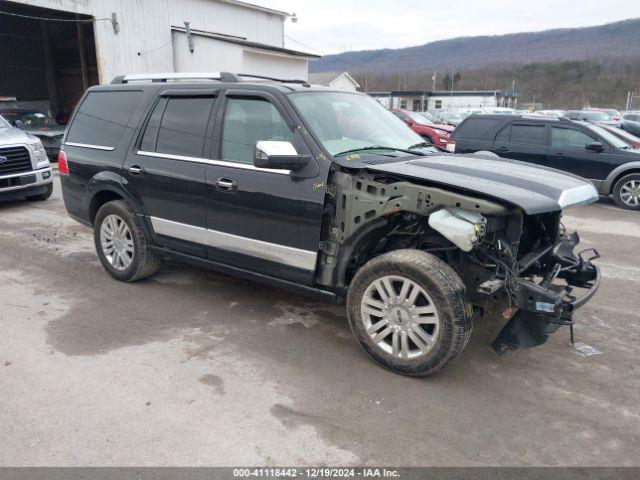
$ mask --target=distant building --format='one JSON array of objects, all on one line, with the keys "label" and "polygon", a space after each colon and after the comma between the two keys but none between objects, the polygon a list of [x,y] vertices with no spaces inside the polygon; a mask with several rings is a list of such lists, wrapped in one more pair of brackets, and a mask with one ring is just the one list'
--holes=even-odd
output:
[{"label": "distant building", "polygon": [[307,79],[309,61],[316,59],[317,55],[285,48],[285,28],[289,13],[235,0],[15,0],[0,2],[2,12],[10,15],[0,15],[0,95],[16,97],[20,101],[42,101],[56,115],[68,116],[85,89],[91,85],[108,83],[117,75],[134,73],[209,72],[225,71],[292,79]]},{"label": "distant building", "polygon": [[360,86],[356,80],[347,72],[325,72],[321,73],[309,73],[309,82],[313,84],[328,86],[328,87],[339,90],[352,91],[356,91]]},{"label": "distant building", "polygon": [[500,107],[516,108],[518,96],[516,92],[500,90],[478,91],[402,91],[380,92],[369,92],[370,95],[386,107],[418,111],[455,111],[469,109]]}]

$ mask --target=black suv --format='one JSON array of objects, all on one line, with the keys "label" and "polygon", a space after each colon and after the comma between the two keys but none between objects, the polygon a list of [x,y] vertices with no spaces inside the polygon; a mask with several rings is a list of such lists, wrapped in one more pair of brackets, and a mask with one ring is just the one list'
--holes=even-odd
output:
[{"label": "black suv", "polygon": [[[493,346],[498,351],[541,344],[561,325],[571,325],[573,311],[594,295],[600,281],[599,270],[585,257],[573,253],[579,237],[564,233],[560,223],[562,208],[597,200],[594,186],[574,176],[498,159],[479,159],[475,167],[468,157],[429,152],[420,137],[369,96],[311,86],[304,83],[224,74],[139,75],[116,78],[111,85],[90,88],[79,103],[66,134],[59,164],[65,204],[70,215],[94,229],[95,247],[105,269],[118,280],[135,281],[153,275],[165,255],[247,278],[288,288],[334,302],[346,302],[350,326],[363,348],[383,366],[407,375],[425,375],[441,369],[460,353],[470,337],[473,319],[489,315],[506,323]],[[572,287],[584,289],[583,296],[574,297]]]},{"label": "black suv", "polygon": [[451,137],[455,142],[455,153],[467,153],[481,151],[490,151],[500,156],[558,169],[580,176],[592,182],[596,187],[600,195],[607,196],[612,195],[616,203],[625,209],[640,210],[640,152],[603,128],[596,124],[564,118],[557,119],[529,116],[495,115],[475,115],[467,118],[454,132]]}]

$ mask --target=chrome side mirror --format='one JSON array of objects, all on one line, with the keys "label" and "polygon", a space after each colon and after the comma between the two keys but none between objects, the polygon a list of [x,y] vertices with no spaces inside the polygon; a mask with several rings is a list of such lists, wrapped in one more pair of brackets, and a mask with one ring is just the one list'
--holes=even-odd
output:
[{"label": "chrome side mirror", "polygon": [[298,170],[305,166],[309,162],[310,157],[306,155],[299,155],[292,143],[284,141],[263,140],[256,142],[254,153],[254,166],[260,168],[278,169],[287,170]]}]

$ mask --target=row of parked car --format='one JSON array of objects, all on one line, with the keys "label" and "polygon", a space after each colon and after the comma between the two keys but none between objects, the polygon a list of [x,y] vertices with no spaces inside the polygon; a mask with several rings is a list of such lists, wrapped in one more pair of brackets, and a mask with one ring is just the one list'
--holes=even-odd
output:
[{"label": "row of parked car", "polygon": [[502,114],[471,114],[454,127],[426,112],[413,112],[405,110],[391,110],[413,130],[434,146],[445,151],[459,153],[491,152],[491,154],[565,171],[589,180],[596,186],[600,195],[611,196],[620,207],[640,211],[640,139],[634,133],[640,134],[640,112],[627,112],[620,114],[616,111],[585,109],[578,111],[546,111],[536,114],[518,115],[508,111]]}]

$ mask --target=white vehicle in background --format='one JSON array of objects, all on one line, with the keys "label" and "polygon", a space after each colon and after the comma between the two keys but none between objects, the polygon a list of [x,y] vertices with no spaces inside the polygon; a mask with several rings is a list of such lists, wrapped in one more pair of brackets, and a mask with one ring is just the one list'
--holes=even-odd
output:
[{"label": "white vehicle in background", "polygon": [[538,115],[550,118],[559,118],[564,116],[565,115],[565,111],[561,110],[541,110],[534,112]]},{"label": "white vehicle in background", "polygon": [[512,108],[504,107],[487,107],[489,108],[484,108],[482,113],[487,114],[507,114],[514,115],[516,114],[516,110]]},{"label": "white vehicle in background", "polygon": [[14,127],[0,115],[0,200],[10,200],[22,198],[35,201],[42,201],[47,199],[51,196],[53,189],[53,179],[51,166],[45,149],[40,139],[24,131]]}]

